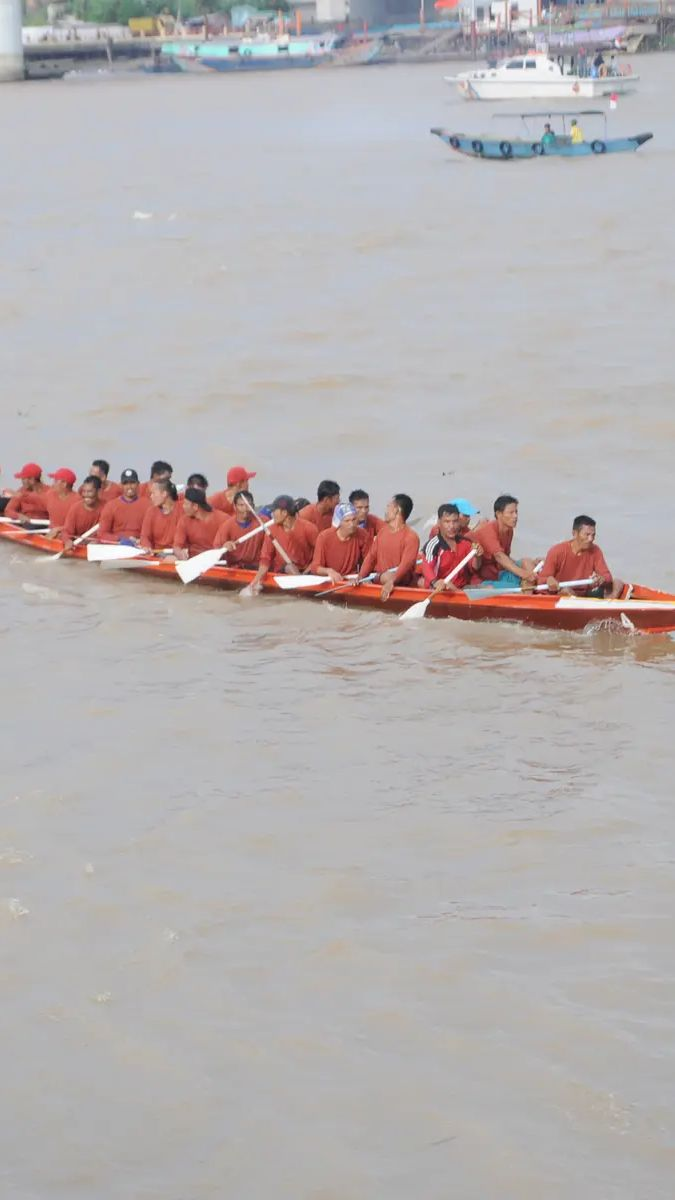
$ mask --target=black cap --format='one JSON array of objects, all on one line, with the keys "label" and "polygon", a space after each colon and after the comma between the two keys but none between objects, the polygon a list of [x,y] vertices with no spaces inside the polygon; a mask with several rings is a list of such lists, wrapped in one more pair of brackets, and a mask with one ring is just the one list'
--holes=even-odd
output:
[{"label": "black cap", "polygon": [[207,500],[205,490],[194,487],[186,487],[184,494],[184,499],[192,503],[196,504],[205,511],[213,511]]},{"label": "black cap", "polygon": [[139,477],[137,473],[134,469],[124,469],[121,474],[120,481],[122,484],[131,483],[139,483]]},{"label": "black cap", "polygon": [[291,495],[281,494],[275,498],[269,507],[270,507],[273,512],[276,509],[284,510],[291,516],[297,515],[297,507],[296,502]]}]

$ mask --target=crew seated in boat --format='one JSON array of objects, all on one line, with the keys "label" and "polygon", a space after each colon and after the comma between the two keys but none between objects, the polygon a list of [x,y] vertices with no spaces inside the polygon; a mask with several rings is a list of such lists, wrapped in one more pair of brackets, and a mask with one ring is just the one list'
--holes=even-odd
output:
[{"label": "crew seated in boat", "polygon": [[451,582],[445,578],[465,559],[472,549],[472,541],[462,535],[460,528],[460,515],[458,507],[452,503],[441,504],[438,510],[438,533],[434,536],[430,537],[423,549],[419,586],[436,591],[445,590],[455,593],[460,592],[472,582],[472,562],[467,563]]},{"label": "crew seated in boat", "polygon": [[555,144],[557,139],[550,123],[545,123],[544,128],[544,132],[541,139],[542,146],[551,146]]},{"label": "crew seated in boat", "polygon": [[323,480],[317,487],[317,503],[300,508],[298,514],[301,519],[312,522],[320,533],[331,528],[334,510],[340,501],[340,489],[339,484],[331,480]]},{"label": "crew seated in boat", "polygon": [[183,500],[182,511],[177,522],[174,543],[174,552],[177,559],[186,559],[213,547],[216,536],[225,519],[225,515],[220,511],[213,509],[202,489],[191,487],[186,489]]},{"label": "crew seated in boat", "polygon": [[352,503],[342,503],[337,505],[333,513],[331,527],[320,532],[316,541],[313,558],[309,570],[310,574],[326,576],[335,584],[341,583],[346,576],[357,572],[369,548],[370,542],[366,531],[360,528],[357,510]]},{"label": "crew seated in boat", "polygon": [[87,478],[96,477],[100,479],[100,501],[103,505],[114,499],[118,498],[122,493],[122,489],[120,485],[109,480],[110,469],[110,465],[106,460],[100,459],[92,461]]},{"label": "crew seated in boat", "polygon": [[167,480],[171,480],[173,472],[171,464],[163,460],[156,460],[151,467],[149,480],[140,485],[139,494],[143,497],[149,497],[150,493],[150,489],[153,483]]},{"label": "crew seated in boat", "polygon": [[99,526],[99,540],[105,542],[129,541],[136,543],[140,536],[143,520],[149,504],[149,500],[139,495],[139,480],[137,472],[133,469],[125,469],[121,474],[120,481],[122,494],[106,504],[101,515]]},{"label": "crew seated in boat", "polygon": [[[65,551],[72,550],[74,540],[81,538],[98,524],[104,506],[101,501],[101,480],[98,476],[90,475],[85,478],[79,490],[78,502],[69,508],[61,536]],[[96,536],[95,532],[92,537]]]},{"label": "crew seated in boat", "polygon": [[177,524],[183,508],[178,503],[178,490],[169,477],[165,477],[150,483],[148,496],[149,506],[144,515],[139,541],[141,547],[147,551],[169,550],[174,547]]},{"label": "crew seated in boat", "polygon": [[230,468],[227,473],[227,484],[226,489],[209,497],[209,503],[214,510],[222,512],[229,516],[235,516],[234,497],[237,492],[247,488],[251,479],[255,477],[256,473],[248,470],[239,464]]},{"label": "crew seated in boat", "polygon": [[76,481],[76,474],[70,468],[59,468],[56,472],[50,473],[50,477],[54,482],[47,495],[46,502],[50,524],[47,536],[54,538],[60,538],[68,512],[71,508],[79,502],[79,494],[73,491],[73,487]]},{"label": "crew seated in boat", "polygon": [[595,543],[596,523],[593,518],[583,514],[576,517],[573,523],[571,540],[554,545],[546,555],[541,574],[550,592],[557,593],[560,589],[560,583],[590,578],[594,581],[586,589],[574,589],[573,595],[608,597],[614,599],[620,597],[624,588],[623,581],[613,578],[601,550]]},{"label": "crew seated in boat", "polygon": [[369,495],[365,490],[356,488],[349,494],[349,502],[353,505],[357,512],[359,528],[367,535],[367,550],[371,546],[375,536],[384,523],[382,519],[370,512],[370,500]]},{"label": "crew seated in boat", "polygon": [[267,572],[297,574],[306,572],[312,560],[314,549],[318,536],[316,525],[301,518],[298,514],[295,501],[291,495],[283,494],[276,497],[270,506],[272,518],[274,525],[266,532],[260,557],[260,564],[256,576],[251,584],[251,591],[254,595],[261,590],[263,580]]},{"label": "crew seated in boat", "polygon": [[26,523],[32,520],[42,520],[48,518],[47,498],[50,490],[42,481],[42,469],[37,463],[26,463],[14,477],[20,481],[20,489],[9,498],[5,511],[5,517]]},{"label": "crew seated in boat", "polygon": [[413,508],[413,501],[407,494],[397,493],[390,500],[385,511],[384,525],[378,532],[365,558],[359,574],[359,580],[373,574],[382,585],[381,600],[387,601],[395,585],[407,586],[413,583],[415,566],[419,549],[419,536],[406,524]]},{"label": "crew seated in boat", "polygon": [[[226,565],[240,569],[257,570],[260,560],[265,534],[254,514],[254,497],[250,491],[242,489],[234,494],[233,501],[235,512],[233,516],[227,517],[219,529],[214,541],[214,548],[222,548],[228,551]],[[251,537],[241,545],[236,545],[237,540],[248,533],[252,533],[254,529],[258,529],[258,534]]]},{"label": "crew seated in boat", "polygon": [[575,119],[572,119],[570,127],[570,140],[571,144],[575,145],[583,143],[585,141],[583,132]]},{"label": "crew seated in boat", "polygon": [[494,501],[494,520],[479,525],[472,533],[472,540],[481,546],[483,553],[478,569],[481,582],[490,586],[510,588],[520,586],[534,586],[536,579],[534,568],[535,564],[532,559],[524,559],[516,560],[510,557],[514,533],[518,522],[518,499],[505,493]]}]

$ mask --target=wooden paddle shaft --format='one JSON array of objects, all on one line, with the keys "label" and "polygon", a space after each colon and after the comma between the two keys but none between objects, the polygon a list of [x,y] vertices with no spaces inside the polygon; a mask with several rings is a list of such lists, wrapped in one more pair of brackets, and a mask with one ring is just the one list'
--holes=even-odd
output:
[{"label": "wooden paddle shaft", "polygon": [[[287,565],[293,567],[297,570],[297,566],[293,562],[285,550],[270,532],[269,535],[273,544],[278,552],[281,558],[285,561]],[[250,503],[245,496],[241,496],[244,502],[261,527],[266,530],[267,526],[261,519],[259,515]]]}]

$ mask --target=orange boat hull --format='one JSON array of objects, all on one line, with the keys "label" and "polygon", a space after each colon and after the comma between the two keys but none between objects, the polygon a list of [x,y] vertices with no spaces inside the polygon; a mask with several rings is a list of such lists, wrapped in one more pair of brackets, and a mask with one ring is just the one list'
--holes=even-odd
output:
[{"label": "orange boat hull", "polygon": [[[607,620],[621,621],[621,613],[625,614],[637,630],[652,633],[675,633],[675,595],[633,584],[630,599],[612,601],[566,598],[545,594],[490,595],[472,599],[462,593],[437,595],[428,606],[426,615],[433,618],[451,617],[468,621],[509,621],[546,629],[578,631]],[[412,587],[396,587],[387,602],[380,600],[380,587],[366,584],[345,589],[325,601],[350,607],[376,609],[395,614],[401,613],[429,594]],[[254,571],[217,566],[207,571],[198,582],[202,585],[227,590],[240,590],[253,580]],[[0,529],[0,538],[10,543],[45,553],[58,553],[63,544],[40,534],[7,527]],[[148,557],[135,559],[133,573],[180,583],[174,563]],[[270,575],[263,584],[264,593],[312,598],[326,591],[326,587],[310,587],[290,593],[284,592]],[[86,549],[79,547],[67,556],[86,561]]]}]

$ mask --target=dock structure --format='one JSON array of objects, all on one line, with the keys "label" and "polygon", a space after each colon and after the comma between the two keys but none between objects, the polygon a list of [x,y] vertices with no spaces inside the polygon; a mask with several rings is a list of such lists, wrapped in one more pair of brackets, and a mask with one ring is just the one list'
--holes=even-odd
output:
[{"label": "dock structure", "polygon": [[22,38],[22,5],[21,0],[0,0],[0,82],[10,82],[24,79],[24,60]]}]

